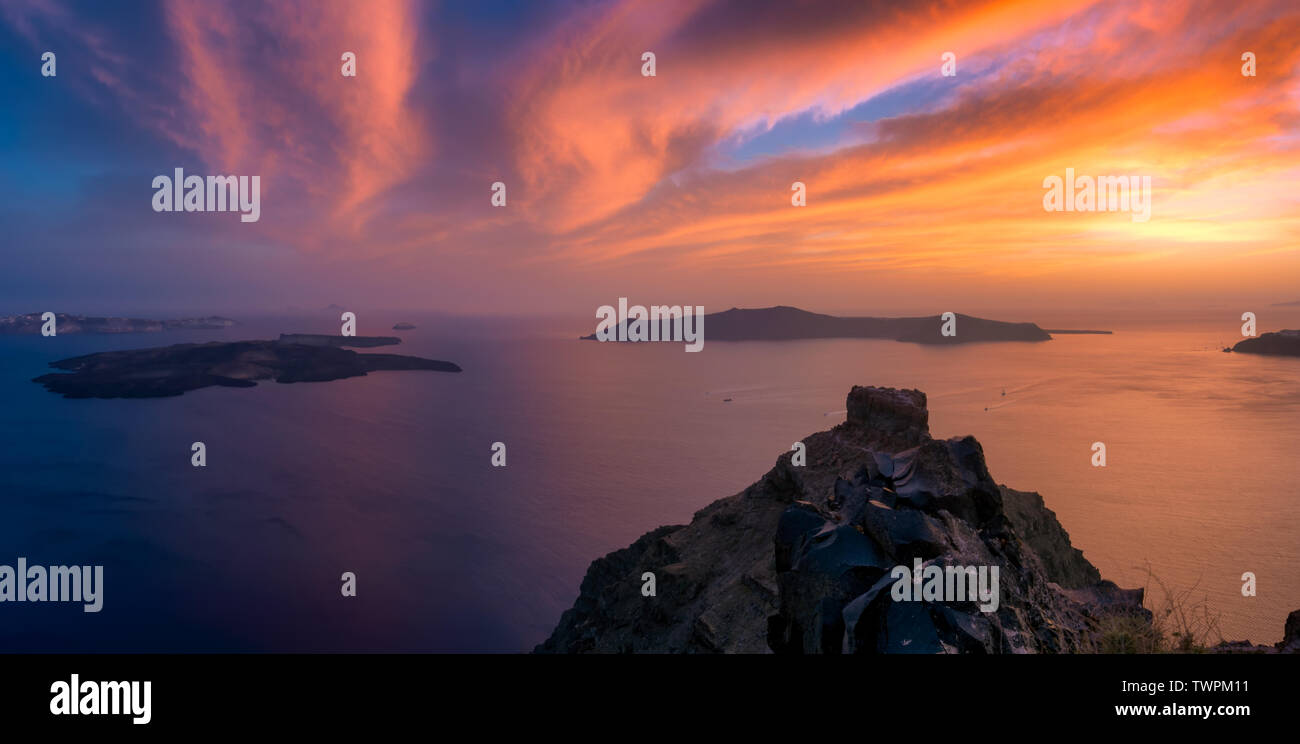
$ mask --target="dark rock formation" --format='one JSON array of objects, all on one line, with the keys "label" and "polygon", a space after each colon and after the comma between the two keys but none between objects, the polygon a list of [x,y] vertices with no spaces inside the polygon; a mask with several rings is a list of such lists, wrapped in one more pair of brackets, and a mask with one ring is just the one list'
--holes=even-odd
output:
[{"label": "dark rock formation", "polygon": [[322,346],[364,348],[401,344],[401,338],[389,336],[348,336],[324,334],[280,334],[279,343],[284,344],[297,344],[313,346]]},{"label": "dark rock formation", "polygon": [[51,391],[69,398],[139,398],[176,396],[188,391],[210,386],[253,387],[256,380],[271,379],[281,383],[326,381],[357,376],[380,370],[422,370],[461,372],[460,367],[450,362],[389,354],[363,354],[329,345],[315,345],[269,341],[245,341],[227,343],[185,344],[137,350],[103,352],[51,362],[50,366],[71,374],[47,374],[33,379]]},{"label": "dark rock formation", "polygon": [[[757,309],[733,309],[704,316],[704,336],[706,341],[784,340],[827,338],[880,338],[924,344],[952,344],[995,341],[1049,341],[1052,337],[1032,322],[1015,323],[983,319],[960,314],[956,316],[955,337],[941,336],[942,316],[903,318],[839,317],[814,313],[786,306]],[[661,324],[660,339],[672,338],[670,322]],[[595,334],[581,337],[585,340],[595,340]]]},{"label": "dark rock formation", "polygon": [[1252,644],[1249,640],[1239,641],[1225,641],[1208,650],[1214,653],[1237,654],[1241,653],[1264,654],[1280,653],[1287,654],[1300,654],[1300,609],[1290,612],[1285,622],[1283,640],[1272,646],[1267,646]]},{"label": "dark rock formation", "polygon": [[[1139,590],[1123,590],[1104,580],[1076,548],[1039,495],[998,486],[987,471],[981,446],[972,436],[940,440],[930,438],[925,394],[914,390],[855,387],[848,396],[846,422],[805,439],[806,465],[796,466],[787,452],[764,477],[739,494],[718,501],[699,511],[689,525],[658,528],[628,547],[593,562],[581,586],[579,598],[538,652],[579,652],[978,653],[1069,652],[1092,650],[1090,631],[1103,616],[1119,613],[1150,621]],[[997,608],[985,613],[972,597],[895,602],[891,594],[896,566],[914,567],[918,561],[925,567],[998,567]],[[642,574],[655,573],[657,596],[641,596]]]},{"label": "dark rock formation", "polygon": [[[236,324],[233,320],[217,316],[171,320],[151,320],[130,318],[85,316],[55,313],[56,324],[55,329],[58,335],[82,334],[108,334],[190,329],[220,329],[230,327]],[[0,317],[0,335],[39,334],[44,324],[41,313],[26,314]]]},{"label": "dark rock formation", "polygon": [[1055,513],[1046,507],[1042,498],[1038,493],[1017,491],[1002,486],[1003,506],[1009,520],[1017,526],[1022,540],[1030,547],[1043,563],[1048,575],[1053,577],[1063,588],[1072,589],[1094,585],[1102,581],[1099,571],[1083,557],[1083,553],[1070,544],[1069,537],[1057,519]]},{"label": "dark rock formation", "polygon": [[1300,356],[1300,330],[1283,330],[1275,332],[1268,332],[1256,337],[1244,339],[1230,349],[1234,352],[1286,356]]}]

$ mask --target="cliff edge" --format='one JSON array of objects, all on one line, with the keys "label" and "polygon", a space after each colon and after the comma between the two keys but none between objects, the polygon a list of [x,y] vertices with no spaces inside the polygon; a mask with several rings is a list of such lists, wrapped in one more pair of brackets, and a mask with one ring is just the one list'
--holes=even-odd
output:
[{"label": "cliff edge", "polygon": [[[988,472],[980,443],[970,436],[937,441],[930,436],[925,393],[915,390],[855,386],[848,395],[846,422],[805,438],[806,464],[794,464],[795,452],[786,452],[758,482],[697,512],[689,525],[665,526],[647,533],[630,546],[594,561],[582,582],[578,599],[537,652],[928,653],[1015,653],[1092,651],[1090,630],[1106,615],[1123,614],[1149,621],[1140,589],[1124,590],[1103,579],[1077,548],[1038,494],[998,486]],[[896,568],[919,566],[997,568],[996,605],[972,596],[917,596],[915,602],[895,599]],[[655,596],[642,596],[645,573],[655,574]]]}]

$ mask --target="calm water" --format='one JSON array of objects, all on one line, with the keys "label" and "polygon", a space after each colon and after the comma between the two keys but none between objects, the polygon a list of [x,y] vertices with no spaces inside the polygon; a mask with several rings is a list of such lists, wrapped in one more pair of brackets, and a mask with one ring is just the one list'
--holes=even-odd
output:
[{"label": "calm water", "polygon": [[[397,319],[420,324],[395,351],[457,361],[464,374],[392,372],[336,382],[203,390],[158,400],[63,400],[28,381],[54,359],[93,351],[202,340],[272,337],[280,331],[338,332],[334,324],[268,319],[227,331],[116,336],[0,337],[0,563],[103,564],[107,577],[103,612],[87,615],[76,605],[0,605],[0,648],[43,650],[527,650],[545,637],[574,598],[588,563],[661,524],[686,522],[696,510],[755,481],[793,441],[842,421],[845,395],[852,383],[916,387],[928,392],[935,436],[977,435],[996,480],[1041,494],[1089,559],[1120,585],[1142,585],[1147,565],[1168,584],[1208,597],[1227,637],[1276,642],[1287,612],[1300,607],[1300,416],[1300,361],[1218,353],[1234,328],[1129,330],[1110,336],[1062,336],[1046,344],[997,344],[935,349],[887,341],[839,340],[777,343],[706,343],[704,353],[686,354],[680,345],[615,345],[573,340],[585,324],[542,330],[493,322],[459,323],[409,317],[377,319],[359,332],[382,333]],[[1247,570],[1258,576],[1259,596],[1242,598],[1240,577]],[[207,443],[208,467],[190,467],[190,443]],[[357,573],[358,597],[341,598],[339,575]],[[491,444],[508,444],[508,468],[490,467]],[[1095,440],[1108,446],[1108,468],[1089,465]]]}]

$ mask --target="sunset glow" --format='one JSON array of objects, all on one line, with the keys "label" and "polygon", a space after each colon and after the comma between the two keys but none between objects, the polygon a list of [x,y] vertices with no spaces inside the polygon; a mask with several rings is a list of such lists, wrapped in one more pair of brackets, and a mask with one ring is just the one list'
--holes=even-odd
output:
[{"label": "sunset glow", "polygon": [[[75,19],[54,0],[5,3],[7,70],[51,47],[61,53],[58,90],[36,93],[9,71],[5,131],[28,150],[22,168],[5,171],[6,222],[28,248],[3,287],[20,306],[48,276],[47,246],[94,242],[99,247],[62,285],[91,303],[97,282],[110,279],[138,288],[144,305],[196,298],[268,307],[333,299],[464,312],[583,312],[615,291],[718,306],[786,303],[827,310],[883,311],[942,298],[962,307],[1069,302],[1291,301],[1300,267],[1300,129],[1300,7],[1292,2],[1115,2],[849,3],[657,2],[557,3],[521,11],[506,2],[437,6],[418,3],[170,4],[147,23],[119,21],[108,10]],[[157,220],[148,210],[148,176],[180,164],[195,172],[261,174],[265,207],[253,226]],[[1124,213],[1045,213],[1043,179],[1066,170],[1152,177],[1152,218],[1137,224]],[[60,132],[105,130],[122,135],[128,146],[60,148]],[[508,187],[509,207],[492,209],[488,187],[499,180]],[[358,77],[339,77],[340,52],[357,54]],[[807,207],[790,207],[793,181],[807,183]],[[645,50],[657,55],[656,77],[638,72]],[[956,54],[957,75],[940,75],[941,54]],[[50,216],[83,211],[87,214],[48,230]],[[1244,52],[1257,57],[1257,76],[1242,75]],[[113,205],[87,206],[91,194],[107,194]],[[167,292],[148,291],[165,276]]]}]

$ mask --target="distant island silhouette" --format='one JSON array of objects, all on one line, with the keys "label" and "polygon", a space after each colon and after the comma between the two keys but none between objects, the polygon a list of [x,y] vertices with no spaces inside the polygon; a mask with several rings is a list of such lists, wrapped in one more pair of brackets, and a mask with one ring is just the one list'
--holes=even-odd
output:
[{"label": "distant island silhouette", "polygon": [[[880,338],[920,344],[947,345],[964,343],[1009,341],[1032,342],[1052,340],[1051,333],[1111,333],[1107,331],[1083,331],[1057,330],[1049,332],[1031,322],[1007,322],[956,314],[955,336],[942,336],[943,319],[940,315],[896,318],[880,317],[842,317],[816,313],[789,306],[776,306],[771,308],[749,309],[734,308],[704,315],[704,337],[709,341],[791,340],[843,338]],[[580,337],[583,340],[595,340],[595,333]],[[660,329],[668,330],[668,322],[663,321]],[[660,338],[669,338],[668,333],[661,333]]]},{"label": "distant island silhouette", "polygon": [[401,338],[393,336],[348,336],[324,334],[279,334],[279,344],[299,344],[313,346],[326,346],[363,348],[401,344]]},{"label": "distant island silhouette", "polygon": [[[209,330],[222,329],[234,326],[236,322],[228,318],[216,316],[170,320],[156,320],[120,317],[105,317],[55,313],[55,330],[59,335],[78,334],[104,334],[154,332],[169,330],[191,330],[196,329]],[[0,316],[0,335],[39,335],[44,324],[40,312],[17,315]]]},{"label": "distant island silhouette", "polygon": [[1279,356],[1300,356],[1300,330],[1283,330],[1275,332],[1267,332],[1257,337],[1248,338],[1241,341],[1231,348],[1225,348],[1224,352],[1232,352]]},{"label": "distant island silhouette", "polygon": [[208,386],[254,387],[257,380],[274,379],[277,383],[320,382],[359,376],[379,370],[417,370],[460,372],[462,368],[451,362],[392,354],[360,354],[340,346],[378,346],[397,342],[389,337],[335,337],[289,334],[277,341],[263,340],[185,344],[143,349],[102,352],[50,362],[50,366],[67,373],[50,373],[32,380],[67,398],[146,398],[175,396]]}]

